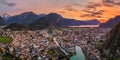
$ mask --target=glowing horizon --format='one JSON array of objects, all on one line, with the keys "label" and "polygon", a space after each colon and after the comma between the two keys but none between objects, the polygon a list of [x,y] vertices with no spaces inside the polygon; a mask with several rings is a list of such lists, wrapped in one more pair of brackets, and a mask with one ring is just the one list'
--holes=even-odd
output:
[{"label": "glowing horizon", "polygon": [[119,0],[114,0],[114,2],[111,0],[91,0],[93,1],[87,0],[82,1],[84,0],[57,0],[59,1],[53,0],[35,0],[37,1],[31,0],[26,0],[22,1],[18,0],[0,0],[0,14],[2,14],[6,13],[13,16],[13,15],[20,14],[24,12],[29,11],[27,12],[31,11],[35,12],[37,14],[41,14],[43,13],[48,14],[52,12],[58,13],[59,14],[66,18],[69,18],[79,20],[87,20],[96,19],[100,21],[101,22],[105,22],[111,18],[116,17],[114,16],[120,15],[120,4],[116,2],[120,2]]}]

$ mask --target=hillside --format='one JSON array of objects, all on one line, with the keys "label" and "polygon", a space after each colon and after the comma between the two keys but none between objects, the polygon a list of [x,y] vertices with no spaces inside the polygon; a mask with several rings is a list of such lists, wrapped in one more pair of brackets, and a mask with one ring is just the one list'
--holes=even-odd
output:
[{"label": "hillside", "polygon": [[105,23],[100,24],[100,26],[98,27],[103,28],[113,28],[117,22],[118,23],[120,20],[120,16],[115,16],[117,17],[112,18]]},{"label": "hillside", "polygon": [[109,60],[116,60],[120,58],[120,22],[106,35],[106,41],[104,42],[103,49],[104,55],[103,53],[104,57],[105,57]]},{"label": "hillside", "polygon": [[29,29],[27,27],[18,23],[15,23],[11,24],[4,28],[2,29],[8,29],[17,31],[15,30],[24,30]]}]

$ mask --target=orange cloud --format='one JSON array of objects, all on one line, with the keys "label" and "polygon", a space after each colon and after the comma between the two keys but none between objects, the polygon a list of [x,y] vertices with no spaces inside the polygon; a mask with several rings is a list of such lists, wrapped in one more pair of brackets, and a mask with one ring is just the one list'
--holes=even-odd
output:
[{"label": "orange cloud", "polygon": [[[85,4],[85,6],[81,6],[83,5],[76,3],[78,4],[74,3],[76,4],[66,5],[65,6],[67,7],[64,7],[64,3],[63,5],[59,5],[59,4],[61,4],[60,2],[57,7],[55,6],[57,5],[52,5],[53,3],[52,4],[48,3],[50,4],[47,3],[40,5],[35,4],[35,6],[31,8],[29,5],[30,8],[28,9],[19,10],[14,12],[10,12],[7,14],[16,15],[14,14],[19,14],[26,11],[32,11],[38,14],[42,13],[46,13],[47,14],[53,12],[55,12],[61,14],[63,17],[68,18],[79,20],[84,20],[97,19],[101,22],[105,22],[111,18],[116,17],[114,16],[120,15],[120,8],[117,6],[113,6],[112,4],[112,6],[104,4],[103,1],[104,0],[100,0],[98,1],[99,0],[94,0],[93,3],[91,3],[92,1],[87,4],[89,5]],[[83,2],[82,4],[84,4]],[[23,4],[22,6],[24,6]],[[46,5],[47,4],[49,5]],[[21,5],[20,6],[21,8]]]},{"label": "orange cloud", "polygon": [[[93,7],[93,10],[92,10],[88,12],[82,10],[72,11],[61,9],[62,10],[57,10],[57,13],[61,14],[63,17],[75,19],[80,20],[84,20],[97,19],[101,22],[102,22],[102,23],[107,21],[111,18],[116,17],[114,16],[120,15],[120,8],[117,6],[112,6],[114,7],[103,5],[102,4],[98,6],[97,4],[97,7]],[[86,7],[86,9],[87,9],[87,8]],[[73,10],[73,9],[72,8],[72,10]],[[86,16],[83,16],[84,15]]]}]

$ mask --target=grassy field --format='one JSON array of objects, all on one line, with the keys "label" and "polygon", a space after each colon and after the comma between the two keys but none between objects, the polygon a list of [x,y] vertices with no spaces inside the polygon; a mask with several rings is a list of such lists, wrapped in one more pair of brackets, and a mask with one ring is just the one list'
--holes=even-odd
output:
[{"label": "grassy field", "polygon": [[3,60],[12,60],[12,57],[10,56],[2,56]]},{"label": "grassy field", "polygon": [[0,36],[0,43],[9,43],[13,40],[12,39],[11,37],[6,37]]}]

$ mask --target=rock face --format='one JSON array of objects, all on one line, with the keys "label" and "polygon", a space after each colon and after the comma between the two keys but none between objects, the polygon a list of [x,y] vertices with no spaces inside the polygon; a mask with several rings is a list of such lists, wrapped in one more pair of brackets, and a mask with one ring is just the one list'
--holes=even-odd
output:
[{"label": "rock face", "polygon": [[5,23],[4,19],[0,16],[0,25],[5,25]]},{"label": "rock face", "polygon": [[104,55],[106,55],[109,60],[116,60],[120,58],[120,22],[106,35],[106,40],[103,46],[105,47],[103,47]]},{"label": "rock face", "polygon": [[120,16],[116,16],[116,17],[109,20],[105,23],[100,24],[100,26],[98,27],[103,28],[113,28],[117,22],[118,23],[120,20]]}]

